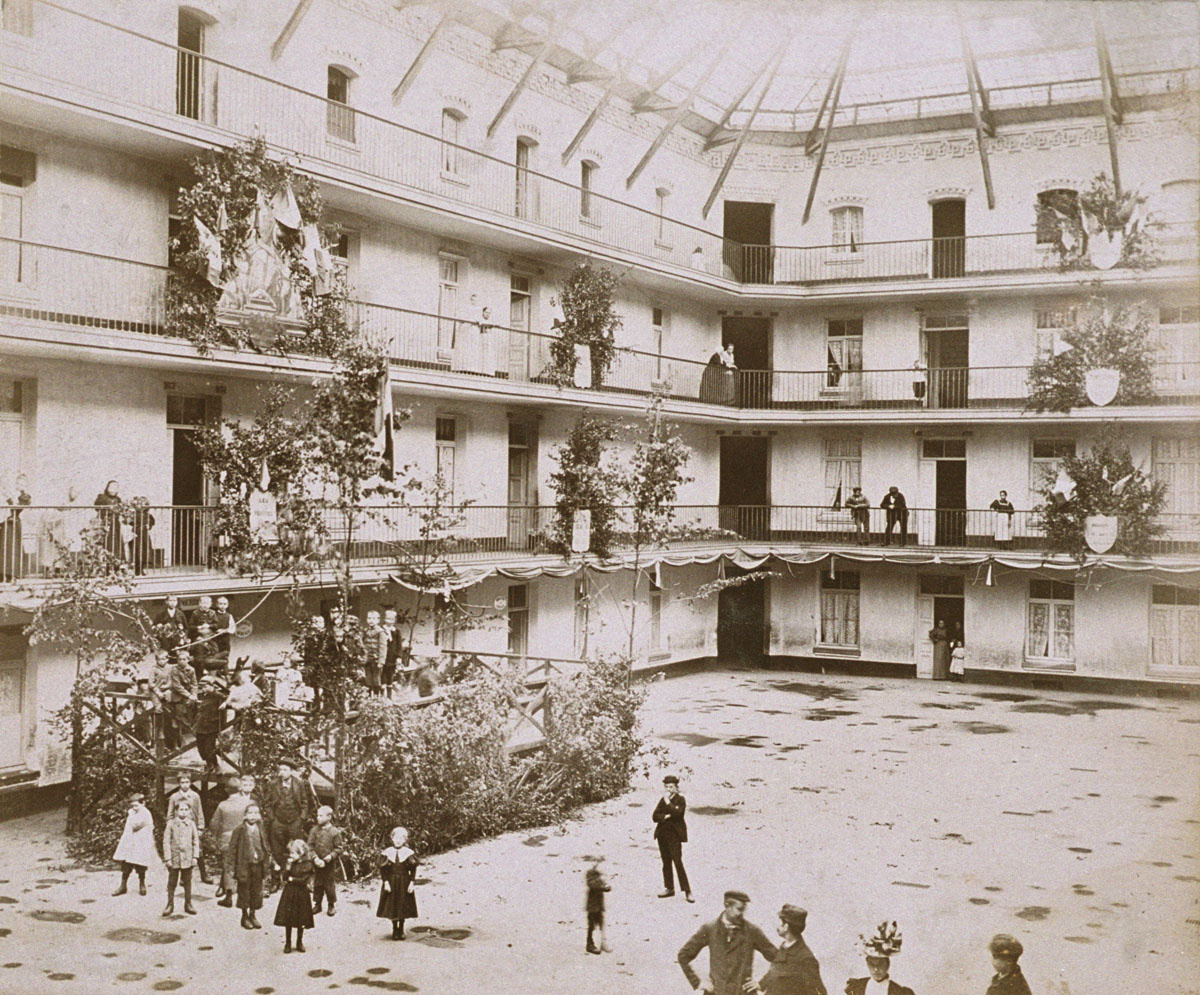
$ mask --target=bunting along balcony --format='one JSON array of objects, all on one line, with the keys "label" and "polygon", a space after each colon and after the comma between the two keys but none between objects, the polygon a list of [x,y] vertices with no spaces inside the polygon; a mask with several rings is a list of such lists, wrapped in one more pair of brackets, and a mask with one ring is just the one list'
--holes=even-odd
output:
[{"label": "bunting along balcony", "polygon": [[[0,46],[0,66],[9,96],[85,107],[201,146],[232,143],[259,135],[275,148],[304,158],[304,167],[332,179],[349,179],[385,195],[400,187],[434,208],[450,203],[471,207],[479,216],[535,237],[568,236],[579,243],[693,270],[737,284],[807,287],[875,282],[903,282],[1058,272],[1057,254],[1038,242],[1032,224],[1027,232],[811,246],[745,245],[709,228],[694,225],[398,123],[376,113],[313,93],[45,0],[30,0],[19,43]],[[1195,261],[1198,255],[1195,223],[1167,226],[1160,240],[1162,262]]]},{"label": "bunting along balcony", "polygon": [[[745,370],[622,347],[600,383],[584,382],[578,388],[601,395],[658,396],[681,402],[697,402],[721,409],[809,412],[855,410],[865,412],[981,411],[1021,409],[1028,395],[1028,366],[933,367],[916,380],[912,369],[856,370],[833,364],[818,370]],[[167,267],[19,240],[0,239],[0,321],[10,325],[122,331],[164,336],[168,326]],[[447,385],[468,376],[474,389],[487,382],[521,383],[556,397],[556,377],[550,346],[555,337],[532,331],[495,326],[378,303],[346,301],[350,326],[383,349],[397,367],[447,374]],[[1155,395],[1146,405],[1180,406],[1200,404],[1200,360],[1177,360],[1156,365]],[[279,326],[279,345],[286,351],[303,351],[304,331]]]},{"label": "bunting along balcony", "polygon": [[[217,573],[223,550],[217,507],[149,506],[28,506],[0,510],[0,584],[49,581],[103,560],[110,569],[130,570],[135,576],[162,576]],[[899,524],[888,535],[886,511],[869,508],[867,532],[860,534],[849,511],[825,506],[776,505],[765,506],[676,505],[671,537],[663,548],[648,542],[643,547],[722,551],[749,544],[787,550],[884,548],[901,555],[954,551],[982,552],[998,555],[1049,554],[1039,511],[1016,510],[1005,530],[1004,515],[988,509],[908,509],[906,544],[901,545]],[[395,569],[419,555],[456,563],[562,553],[551,541],[557,513],[555,506],[464,505],[445,508],[435,521],[453,523],[431,528],[426,508],[378,502],[361,506],[352,523],[337,509],[326,509],[314,535],[286,536],[285,542],[309,554],[322,545],[329,554],[363,568]],[[1158,521],[1163,533],[1151,543],[1151,556],[1194,555],[1200,551],[1200,515],[1163,514]],[[633,549],[636,519],[630,507],[615,508],[613,555]],[[311,558],[314,573],[321,561]]]}]

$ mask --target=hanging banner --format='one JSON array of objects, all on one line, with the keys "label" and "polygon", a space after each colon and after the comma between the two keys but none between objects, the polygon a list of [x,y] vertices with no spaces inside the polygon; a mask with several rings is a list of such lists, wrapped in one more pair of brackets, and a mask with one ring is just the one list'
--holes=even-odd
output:
[{"label": "hanging banner", "polygon": [[1099,368],[1090,370],[1085,375],[1085,389],[1088,397],[1096,406],[1104,406],[1110,403],[1115,397],[1120,385],[1120,370],[1113,368]]},{"label": "hanging banner", "polygon": [[279,542],[277,498],[272,494],[261,490],[254,490],[249,496],[249,526],[252,537],[261,542]]},{"label": "hanging banner", "polygon": [[591,515],[590,510],[578,510],[574,512],[572,528],[571,551],[577,553],[585,553],[590,549]]},{"label": "hanging banner", "polygon": [[1090,549],[1099,554],[1107,552],[1114,544],[1118,536],[1118,518],[1114,516],[1094,515],[1085,518],[1084,539]]}]

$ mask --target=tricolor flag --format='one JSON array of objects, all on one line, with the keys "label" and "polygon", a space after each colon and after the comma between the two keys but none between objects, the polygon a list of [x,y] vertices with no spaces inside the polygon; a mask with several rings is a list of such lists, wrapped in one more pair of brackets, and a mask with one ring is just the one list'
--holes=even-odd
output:
[{"label": "tricolor flag", "polygon": [[380,476],[389,482],[394,480],[394,426],[390,363],[385,363],[385,369],[379,379],[379,390],[375,411],[374,429],[376,438],[375,449],[381,456],[381,465]]},{"label": "tricolor flag", "polygon": [[221,287],[222,254],[220,239],[195,215],[194,220],[200,249],[205,257],[206,263],[204,276],[213,287]]},{"label": "tricolor flag", "polygon": [[1052,498],[1060,505],[1069,502],[1075,494],[1076,484],[1074,480],[1064,468],[1060,469],[1051,491]]},{"label": "tricolor flag", "polygon": [[1112,487],[1112,494],[1119,497],[1124,491],[1136,474],[1136,470],[1117,481]]},{"label": "tricolor flag", "polygon": [[296,231],[301,228],[301,215],[290,182],[286,182],[283,188],[275,194],[271,206],[276,222],[289,230]]}]

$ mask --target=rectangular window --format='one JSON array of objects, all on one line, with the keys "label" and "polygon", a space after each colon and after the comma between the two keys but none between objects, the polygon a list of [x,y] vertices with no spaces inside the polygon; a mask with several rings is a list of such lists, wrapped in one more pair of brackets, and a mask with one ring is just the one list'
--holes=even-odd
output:
[{"label": "rectangular window", "polygon": [[441,168],[444,173],[452,175],[458,175],[460,171],[460,129],[464,119],[462,115],[453,110],[446,109],[442,110],[441,126],[442,154]]},{"label": "rectangular window", "polygon": [[1060,216],[1078,217],[1078,193],[1072,189],[1052,189],[1038,193],[1037,198],[1038,209],[1036,213],[1036,244],[1055,244],[1059,242],[1061,229],[1064,222]]},{"label": "rectangular window", "polygon": [[662,650],[662,628],[663,590],[658,585],[653,578],[650,578],[648,595],[649,599],[650,631],[650,647],[652,651]]},{"label": "rectangular window", "polygon": [[1152,469],[1153,479],[1165,483],[1167,487],[1164,513],[1180,515],[1200,515],[1200,438],[1193,436],[1180,437],[1154,438],[1152,445]]},{"label": "rectangular window", "polygon": [[439,253],[438,331],[437,340],[437,349],[446,353],[452,349],[459,302],[462,271],[465,267],[464,261],[457,257]]},{"label": "rectangular window", "polygon": [[826,388],[831,389],[840,389],[850,386],[851,379],[846,374],[862,373],[863,322],[861,317],[844,319],[827,319],[827,367]]},{"label": "rectangular window", "polygon": [[330,136],[349,143],[355,142],[355,113],[349,106],[350,75],[331,65],[327,71],[327,131]]},{"label": "rectangular window", "polygon": [[1048,663],[1072,663],[1074,659],[1074,584],[1049,580],[1030,580],[1029,585],[1026,656],[1029,661]]},{"label": "rectangular window", "polygon": [[219,397],[204,395],[167,394],[166,421],[168,426],[173,427],[193,428],[211,424],[219,418]]},{"label": "rectangular window", "polygon": [[1032,439],[1029,481],[1029,507],[1035,508],[1044,503],[1044,499],[1041,493],[1042,488],[1052,484],[1057,477],[1064,458],[1076,456],[1076,445],[1073,439]]},{"label": "rectangular window", "polygon": [[954,575],[931,574],[920,574],[919,579],[919,591],[920,595],[945,596],[953,596],[962,597],[964,592],[963,576]]},{"label": "rectangular window", "polygon": [[966,455],[966,440],[960,438],[952,439],[922,439],[921,458],[926,459],[963,459]]},{"label": "rectangular window", "polygon": [[663,360],[666,318],[666,311],[660,307],[651,307],[653,345],[656,355],[656,378],[661,380],[663,375]]},{"label": "rectangular window", "polygon": [[854,571],[840,571],[832,577],[827,573],[821,574],[821,599],[820,644],[827,646],[858,648],[860,640],[859,627],[859,574]]},{"label": "rectangular window", "polygon": [[581,163],[580,184],[580,217],[590,220],[595,220],[595,207],[593,193],[595,174],[598,168],[596,164],[585,160]]},{"label": "rectangular window", "polygon": [[1164,391],[1195,390],[1200,378],[1200,307],[1184,304],[1159,307],[1159,321],[1156,333],[1158,360],[1155,379],[1157,388]]},{"label": "rectangular window", "polygon": [[508,653],[524,657],[528,650],[529,609],[528,602],[528,585],[510,585],[507,590],[508,638]]},{"label": "rectangular window", "polygon": [[861,251],[863,240],[863,208],[859,206],[844,206],[832,210],[832,243],[834,250],[840,253],[857,253]]},{"label": "rectangular window", "polygon": [[1156,583],[1152,588],[1151,607],[1151,667],[1167,669],[1200,667],[1200,590]]},{"label": "rectangular window", "polygon": [[457,457],[457,420],[452,417],[437,417],[435,423],[436,471],[441,485],[442,497],[451,504],[455,502]]},{"label": "rectangular window", "polygon": [[21,241],[24,235],[25,188],[33,183],[36,173],[36,156],[32,153],[9,146],[0,146],[0,284],[15,284],[31,282],[36,276],[28,250]]},{"label": "rectangular window", "polygon": [[667,221],[666,216],[670,191],[664,188],[657,188],[656,193],[655,224],[655,241],[661,245],[665,245],[668,241]]},{"label": "rectangular window", "polygon": [[839,497],[842,505],[849,496],[853,487],[861,485],[861,437],[845,437],[824,440],[824,476],[827,505],[832,505]]},{"label": "rectangular window", "polygon": [[22,380],[6,379],[0,379],[0,414],[9,414],[22,415],[23,409],[24,385]]},{"label": "rectangular window", "polygon": [[1072,307],[1040,309],[1035,310],[1035,351],[1038,358],[1042,359],[1054,355],[1058,350],[1064,331],[1074,325],[1076,318],[1076,309]]}]

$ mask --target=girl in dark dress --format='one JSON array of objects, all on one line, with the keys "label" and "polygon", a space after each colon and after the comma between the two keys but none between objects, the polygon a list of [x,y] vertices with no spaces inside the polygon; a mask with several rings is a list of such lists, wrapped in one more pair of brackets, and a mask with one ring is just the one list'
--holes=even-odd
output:
[{"label": "girl in dark dress", "polygon": [[406,919],[416,918],[418,914],[414,891],[415,875],[418,860],[413,850],[408,847],[408,831],[402,827],[395,827],[391,834],[391,845],[383,850],[380,859],[381,890],[376,913],[377,917],[391,920],[393,927],[391,940],[405,940],[404,923]]},{"label": "girl in dark dress", "polygon": [[303,941],[304,930],[314,926],[310,887],[314,869],[311,853],[304,839],[295,839],[288,845],[288,856],[284,871],[285,883],[283,887],[273,924],[285,927],[285,940],[284,953],[292,953],[292,929],[296,929],[296,941],[294,949],[298,952],[305,952]]},{"label": "girl in dark dress", "polygon": [[103,544],[105,549],[117,560],[123,560],[123,549],[120,508],[123,503],[119,495],[119,488],[117,480],[110,480],[103,491],[95,498],[94,505],[99,511]]},{"label": "girl in dark dress", "polygon": [[157,522],[149,509],[149,503],[145,497],[135,497],[131,503],[133,509],[132,526],[131,554],[135,575],[142,575],[147,567],[153,565],[153,547],[151,532]]}]

